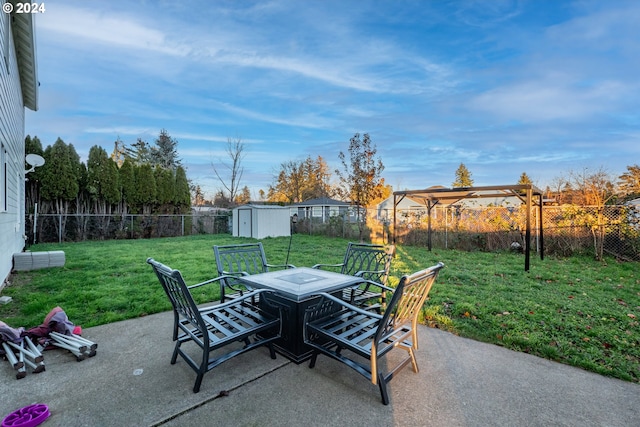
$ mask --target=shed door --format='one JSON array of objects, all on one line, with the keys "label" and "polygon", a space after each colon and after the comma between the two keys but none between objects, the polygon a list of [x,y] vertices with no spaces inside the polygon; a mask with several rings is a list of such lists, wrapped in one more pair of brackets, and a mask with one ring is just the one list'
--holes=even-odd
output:
[{"label": "shed door", "polygon": [[238,237],[252,237],[251,216],[251,209],[238,209]]}]

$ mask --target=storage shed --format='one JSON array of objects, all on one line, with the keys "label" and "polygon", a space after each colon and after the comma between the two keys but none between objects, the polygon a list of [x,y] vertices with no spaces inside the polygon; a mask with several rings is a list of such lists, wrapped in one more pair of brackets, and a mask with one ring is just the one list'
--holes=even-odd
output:
[{"label": "storage shed", "polygon": [[264,205],[244,205],[232,209],[232,235],[235,237],[249,237],[259,239],[267,237],[290,236],[291,232],[290,223],[289,208],[280,206]]}]

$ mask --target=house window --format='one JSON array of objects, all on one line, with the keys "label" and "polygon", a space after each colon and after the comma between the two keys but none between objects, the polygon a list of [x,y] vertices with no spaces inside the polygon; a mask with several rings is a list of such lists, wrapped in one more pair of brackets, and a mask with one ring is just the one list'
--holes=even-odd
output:
[{"label": "house window", "polygon": [[335,206],[331,206],[330,209],[330,216],[333,217],[338,216],[340,215],[339,208],[340,207]]},{"label": "house window", "polygon": [[321,206],[315,206],[313,207],[312,208],[312,216],[315,217],[322,217],[323,207]]},{"label": "house window", "polygon": [[7,152],[5,148],[4,144],[0,144],[0,208],[0,212],[7,212],[8,197],[7,193],[8,189],[7,158]]}]

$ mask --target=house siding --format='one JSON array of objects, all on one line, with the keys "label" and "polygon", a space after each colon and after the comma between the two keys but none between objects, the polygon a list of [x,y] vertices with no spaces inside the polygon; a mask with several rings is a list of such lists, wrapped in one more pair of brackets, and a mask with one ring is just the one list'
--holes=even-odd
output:
[{"label": "house siding", "polygon": [[5,157],[6,183],[6,196],[4,178],[0,188],[1,196],[0,221],[0,288],[11,272],[12,266],[13,254],[22,251],[24,247],[24,205],[23,201],[24,189],[24,139],[25,117],[21,86],[14,41],[10,25],[10,15],[3,13],[0,16],[0,48],[3,52],[0,56],[0,143],[1,149],[6,151]]}]

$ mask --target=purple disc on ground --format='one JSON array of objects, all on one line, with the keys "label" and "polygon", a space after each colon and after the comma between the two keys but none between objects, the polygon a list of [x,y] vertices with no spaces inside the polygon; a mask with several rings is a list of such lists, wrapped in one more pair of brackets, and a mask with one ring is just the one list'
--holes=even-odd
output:
[{"label": "purple disc on ground", "polygon": [[49,417],[50,413],[48,407],[43,404],[33,404],[14,411],[4,418],[0,427],[34,427],[39,425]]}]

